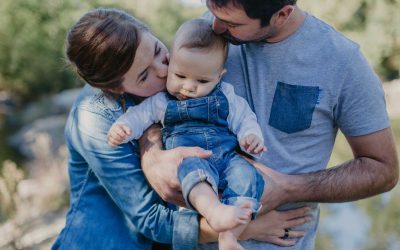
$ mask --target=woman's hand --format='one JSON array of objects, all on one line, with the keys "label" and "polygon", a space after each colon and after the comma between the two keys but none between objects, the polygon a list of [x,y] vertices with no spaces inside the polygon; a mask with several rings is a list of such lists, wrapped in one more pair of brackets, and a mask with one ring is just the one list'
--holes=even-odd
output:
[{"label": "woman's hand", "polygon": [[[305,232],[301,231],[289,230],[292,228],[302,225],[311,220],[311,218],[306,213],[311,210],[307,207],[285,211],[281,212],[273,210],[263,215],[257,216],[256,220],[250,222],[249,225],[239,238],[241,240],[247,240],[251,239],[259,241],[269,242],[281,246],[291,246],[296,243],[296,239],[304,236]],[[288,236],[286,239],[283,238],[285,234],[285,229],[289,229]]]}]

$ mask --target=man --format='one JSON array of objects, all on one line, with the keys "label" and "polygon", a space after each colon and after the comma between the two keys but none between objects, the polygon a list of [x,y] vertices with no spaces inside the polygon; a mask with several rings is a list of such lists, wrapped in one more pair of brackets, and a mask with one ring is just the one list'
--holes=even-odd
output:
[{"label": "man", "polygon": [[[319,209],[316,202],[339,202],[352,201],[382,193],[392,189],[398,181],[398,161],[389,122],[385,108],[384,94],[378,78],[359,51],[359,46],[346,38],[328,25],[300,9],[296,4],[296,0],[208,0],[206,4],[213,16],[213,28],[217,33],[221,33],[235,45],[230,46],[226,67],[228,71],[224,79],[234,85],[236,93],[245,97],[256,114],[261,125],[268,152],[254,165],[267,177],[262,202],[266,211],[277,208],[284,210],[305,205],[312,208],[310,215],[313,220],[300,229],[308,232],[291,249],[313,249],[319,215]],[[187,149],[184,153],[177,151],[159,153],[156,157],[144,154],[142,161],[144,170],[151,184],[164,199],[173,200],[178,193],[175,181],[174,172],[168,177],[160,178],[155,172],[165,165],[156,162],[166,162],[169,156],[171,166],[178,164],[180,159],[188,154]],[[353,152],[355,159],[332,168],[326,169],[338,129],[344,133]],[[251,241],[243,244],[245,249],[282,249],[275,245]],[[290,228],[281,233],[284,240],[290,237]],[[144,150],[150,149],[146,145],[142,143]]]}]

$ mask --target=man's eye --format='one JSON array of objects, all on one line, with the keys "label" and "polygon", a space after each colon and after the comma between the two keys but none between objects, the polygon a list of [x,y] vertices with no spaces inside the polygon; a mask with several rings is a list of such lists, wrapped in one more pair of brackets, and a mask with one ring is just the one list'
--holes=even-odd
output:
[{"label": "man's eye", "polygon": [[210,81],[206,80],[198,80],[198,82],[203,83],[208,83]]},{"label": "man's eye", "polygon": [[184,76],[179,74],[175,74],[177,77],[183,79],[187,77]]}]

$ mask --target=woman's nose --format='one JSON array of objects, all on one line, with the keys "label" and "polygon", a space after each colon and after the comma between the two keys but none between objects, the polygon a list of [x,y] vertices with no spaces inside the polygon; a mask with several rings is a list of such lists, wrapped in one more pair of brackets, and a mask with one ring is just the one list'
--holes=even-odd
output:
[{"label": "woman's nose", "polygon": [[212,28],[217,34],[220,34],[226,31],[227,29],[227,25],[223,22],[214,17]]},{"label": "woman's nose", "polygon": [[166,78],[168,73],[168,58],[167,60],[166,58],[162,60],[157,62],[155,66],[155,69],[157,77],[162,78]]}]

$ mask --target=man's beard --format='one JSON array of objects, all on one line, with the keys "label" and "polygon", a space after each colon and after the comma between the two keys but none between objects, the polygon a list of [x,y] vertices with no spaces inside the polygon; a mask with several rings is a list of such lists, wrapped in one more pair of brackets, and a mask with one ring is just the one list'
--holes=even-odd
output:
[{"label": "man's beard", "polygon": [[219,34],[221,35],[229,42],[234,45],[241,45],[251,43],[261,42],[265,42],[266,43],[268,38],[269,38],[272,36],[274,36],[270,33],[266,34],[263,36],[259,38],[251,40],[241,40],[237,38],[232,36],[228,31],[223,32],[225,33]]}]

